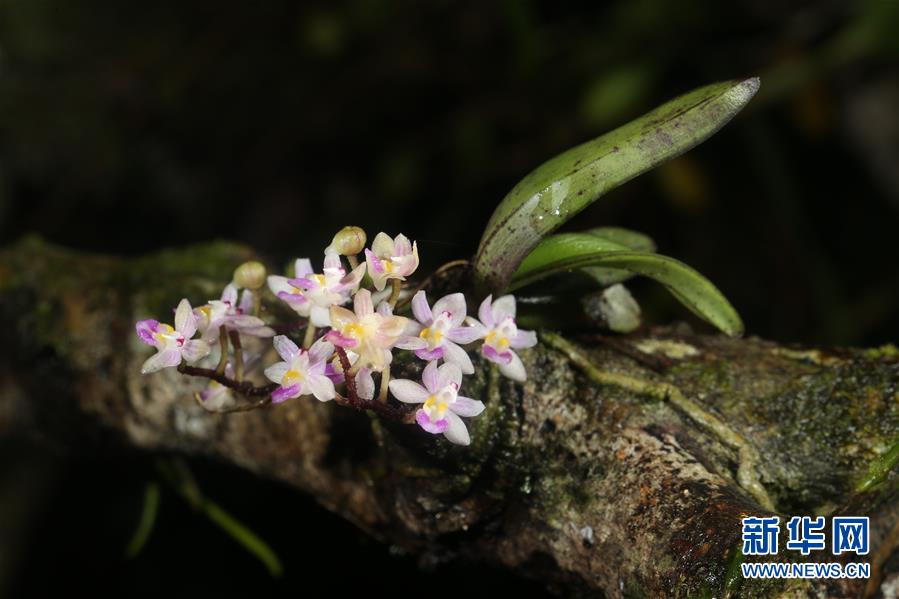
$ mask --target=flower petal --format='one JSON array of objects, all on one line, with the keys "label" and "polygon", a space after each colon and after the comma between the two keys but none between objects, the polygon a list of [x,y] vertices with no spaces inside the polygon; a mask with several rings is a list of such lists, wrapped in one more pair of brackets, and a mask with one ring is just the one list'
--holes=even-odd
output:
[{"label": "flower petal", "polygon": [[392,256],[401,256],[410,255],[412,252],[412,245],[409,239],[404,234],[399,233],[393,241]]},{"label": "flower petal", "polygon": [[447,312],[451,315],[451,323],[452,327],[457,327],[462,324],[466,316],[466,302],[463,293],[453,293],[442,298],[435,303],[433,309],[433,313],[437,315]]},{"label": "flower petal", "polygon": [[323,262],[323,269],[342,269],[343,267],[340,257],[339,253],[333,251],[329,251],[325,250],[325,256]]},{"label": "flower petal", "polygon": [[362,399],[370,400],[374,398],[375,386],[371,369],[364,367],[357,372],[355,379],[355,382],[358,396]]},{"label": "flower petal", "polygon": [[185,361],[192,363],[197,361],[208,355],[211,350],[209,344],[201,340],[189,340],[181,348],[181,354]]},{"label": "flower petal", "polygon": [[510,362],[506,364],[502,363],[499,364],[499,370],[506,377],[518,382],[526,382],[526,370],[521,360],[515,352],[508,352],[511,354],[511,358]]},{"label": "flower petal", "polygon": [[488,295],[479,306],[478,314],[481,323],[487,328],[493,328],[495,324],[492,307],[492,295]]},{"label": "flower petal", "polygon": [[466,326],[464,327],[456,327],[447,331],[447,338],[459,344],[467,344],[482,338],[486,335],[486,331],[483,327],[473,326]]},{"label": "flower petal", "polygon": [[346,326],[356,321],[356,315],[351,311],[345,308],[338,306],[330,306],[330,319],[331,325],[335,330],[342,329]]},{"label": "flower petal", "polygon": [[294,277],[299,278],[303,277],[314,272],[311,263],[310,259],[303,258],[295,260]]},{"label": "flower petal", "polygon": [[232,306],[236,307],[238,296],[238,291],[237,286],[233,283],[229,283],[224,289],[221,296],[220,301],[228,303]]},{"label": "flower petal", "polygon": [[452,363],[458,366],[462,374],[470,374],[474,373],[474,368],[468,353],[458,345],[451,341],[445,341],[443,345],[444,353],[444,358],[447,363]]},{"label": "flower petal", "polygon": [[460,416],[471,417],[477,416],[483,412],[485,408],[484,402],[461,396],[457,396],[456,400],[448,408]]},{"label": "flower petal", "polygon": [[419,358],[426,361],[433,361],[438,360],[443,358],[445,353],[443,346],[436,348],[432,350],[428,350],[426,347],[415,350],[415,355]]},{"label": "flower petal", "polygon": [[338,288],[334,291],[344,291],[348,289],[355,290],[365,275],[366,269],[366,264],[364,263],[358,266],[340,280]]},{"label": "flower petal", "polygon": [[422,381],[426,390],[430,393],[435,393],[439,391],[441,387],[438,372],[437,361],[432,361],[427,364],[422,373]]},{"label": "flower petal", "polygon": [[459,416],[452,411],[447,411],[445,417],[448,423],[447,429],[443,435],[451,442],[459,445],[466,446],[470,444],[470,436],[465,424]]},{"label": "flower petal", "polygon": [[394,249],[394,241],[390,236],[383,232],[379,232],[374,239],[370,250],[378,257],[389,257],[393,255]]},{"label": "flower petal", "polygon": [[296,397],[300,396],[301,386],[298,382],[296,384],[286,387],[280,387],[272,393],[272,403],[277,404]]},{"label": "flower petal", "polygon": [[309,359],[311,364],[313,364],[327,360],[334,354],[334,346],[325,339],[322,338],[313,343],[309,350]]},{"label": "flower petal", "polygon": [[461,386],[462,374],[460,367],[456,364],[451,362],[446,362],[438,368],[438,388],[441,388],[449,384],[454,384],[457,390]]},{"label": "flower petal", "polygon": [[407,350],[418,350],[427,347],[427,342],[423,339],[417,336],[407,336],[402,338],[396,343],[395,347]]},{"label": "flower petal", "polygon": [[310,321],[314,327],[325,328],[331,326],[330,313],[329,309],[318,305],[312,305],[310,312]]},{"label": "flower petal", "polygon": [[289,368],[288,362],[278,362],[268,367],[264,370],[264,375],[272,382],[280,384]]},{"label": "flower petal", "polygon": [[374,309],[371,297],[371,293],[366,289],[361,289],[354,295],[354,311],[357,317],[362,317],[374,313]]},{"label": "flower petal", "polygon": [[533,331],[518,330],[516,335],[510,340],[510,346],[517,349],[522,348],[527,348],[535,346],[537,343],[537,334]]},{"label": "flower petal", "polygon": [[492,310],[495,321],[498,322],[502,321],[505,317],[510,316],[514,318],[516,315],[516,305],[514,295],[504,295],[493,302],[492,306]]},{"label": "flower petal", "polygon": [[336,395],[334,384],[329,378],[323,375],[312,375],[308,377],[306,382],[308,389],[316,399],[323,402],[332,400]]},{"label": "flower petal", "polygon": [[402,402],[416,404],[424,403],[427,399],[429,395],[428,390],[418,383],[414,381],[406,379],[394,379],[389,382],[389,389],[396,399]]},{"label": "flower petal", "polygon": [[384,346],[386,345],[390,346],[394,345],[401,335],[403,334],[406,327],[407,318],[399,316],[389,316],[382,319],[376,334],[380,345]]},{"label": "flower petal", "polygon": [[278,335],[273,338],[273,345],[280,357],[286,362],[290,362],[299,351],[298,347],[294,342],[284,335]]},{"label": "flower petal", "polygon": [[197,327],[197,319],[188,300],[185,298],[180,301],[175,313],[175,329],[183,335],[186,339],[190,339],[196,331]]},{"label": "flower petal", "polygon": [[430,325],[433,319],[432,312],[427,301],[426,294],[423,290],[419,290],[413,297],[411,301],[411,307],[414,316],[417,321],[426,326]]},{"label": "flower petal", "polygon": [[181,361],[181,351],[177,348],[171,348],[156,353],[145,361],[141,370],[142,374],[148,374],[159,371],[164,368],[177,366]]},{"label": "flower petal", "polygon": [[238,306],[239,310],[243,313],[251,313],[254,307],[255,299],[253,291],[249,289],[246,289],[242,292],[240,302]]},{"label": "flower petal", "polygon": [[273,275],[267,276],[267,285],[274,295],[279,295],[280,292],[291,293],[293,288],[288,282],[288,278],[283,276]]}]

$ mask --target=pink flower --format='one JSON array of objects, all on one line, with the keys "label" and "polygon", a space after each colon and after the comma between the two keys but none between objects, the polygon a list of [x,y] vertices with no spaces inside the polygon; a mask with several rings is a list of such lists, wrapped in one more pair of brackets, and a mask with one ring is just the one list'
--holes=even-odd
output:
[{"label": "pink flower", "polygon": [[336,395],[334,384],[326,372],[328,361],[334,350],[333,345],[321,339],[317,341],[307,350],[301,349],[286,336],[280,335],[273,339],[275,349],[283,360],[272,365],[264,370],[265,376],[281,386],[271,394],[273,403],[280,403],[288,399],[311,394],[321,401],[331,401]]},{"label": "pink flower", "polygon": [[274,335],[274,330],[269,327],[259,318],[248,313],[252,311],[254,301],[253,292],[245,289],[238,305],[238,288],[233,282],[225,287],[219,300],[210,300],[207,305],[201,306],[194,310],[201,336],[206,343],[214,343],[219,335],[219,328],[224,325],[228,331],[234,330],[240,333],[258,337],[270,337]]},{"label": "pink flower", "polygon": [[460,417],[473,417],[479,415],[485,408],[484,404],[480,401],[458,395],[462,379],[462,373],[458,366],[452,363],[446,363],[438,367],[436,361],[432,361],[425,368],[422,374],[423,385],[408,379],[397,379],[389,382],[389,389],[398,400],[406,403],[423,404],[416,414],[416,421],[426,431],[434,434],[442,433],[450,442],[461,445],[470,445],[470,437],[466,426]]},{"label": "pink flower", "polygon": [[484,337],[484,343],[481,349],[482,355],[489,360],[499,365],[500,372],[510,379],[521,382],[526,381],[526,373],[523,363],[513,349],[528,348],[537,344],[536,334],[532,331],[518,330],[515,320],[516,308],[514,295],[505,295],[492,302],[492,296],[488,296],[480,305],[478,314],[481,321],[468,317],[469,322],[480,331],[480,337]]},{"label": "pink flower", "polygon": [[377,235],[373,241],[371,250],[365,249],[368,272],[377,291],[384,290],[388,279],[394,279],[403,280],[417,269],[419,262],[417,246],[401,233],[394,239],[382,232]]},{"label": "pink flower", "polygon": [[338,306],[331,306],[330,318],[333,329],[326,334],[325,338],[335,345],[352,350],[357,354],[360,366],[370,367],[374,371],[380,372],[392,362],[391,348],[397,343],[408,322],[407,318],[391,315],[389,306],[382,302],[377,313],[374,309],[370,292],[361,288],[354,297],[354,312]]},{"label": "pink flower", "polygon": [[348,302],[352,293],[356,291],[365,273],[365,265],[360,265],[347,275],[338,253],[325,251],[323,274],[314,274],[309,259],[297,259],[295,266],[295,278],[268,276],[268,284],[272,292],[287,303],[302,316],[309,317],[312,324],[317,327],[331,327],[329,308],[334,305],[342,305]]},{"label": "pink flower", "polygon": [[443,359],[458,365],[464,375],[475,372],[472,363],[466,351],[457,344],[469,344],[482,336],[481,328],[461,326],[466,319],[466,302],[463,294],[457,293],[445,296],[434,304],[433,310],[429,307],[425,292],[420,291],[415,294],[411,302],[413,314],[418,322],[409,323],[412,334],[401,339],[397,347],[403,349],[414,350],[417,357],[427,361]]},{"label": "pink flower", "polygon": [[141,373],[146,374],[155,372],[163,368],[178,366],[183,359],[189,363],[195,362],[209,354],[210,348],[208,344],[201,340],[190,340],[197,330],[197,320],[187,299],[182,299],[176,310],[174,328],[167,324],[162,324],[155,320],[142,320],[136,323],[136,331],[142,342],[157,348],[158,352],[143,363]]}]

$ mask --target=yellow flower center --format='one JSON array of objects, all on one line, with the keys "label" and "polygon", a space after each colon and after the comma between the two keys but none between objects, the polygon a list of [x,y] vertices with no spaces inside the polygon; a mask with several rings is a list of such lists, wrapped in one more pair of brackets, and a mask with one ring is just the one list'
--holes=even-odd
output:
[{"label": "yellow flower center", "polygon": [[291,385],[297,382],[301,382],[303,378],[302,373],[298,371],[290,369],[286,372],[283,378],[282,383],[284,385]]},{"label": "yellow flower center", "polygon": [[432,344],[438,344],[444,338],[444,333],[438,329],[434,329],[426,327],[420,333],[420,338],[427,340]]},{"label": "yellow flower center", "polygon": [[430,395],[424,404],[424,408],[430,412],[436,412],[437,417],[442,417],[448,408],[448,403],[434,395]]},{"label": "yellow flower center", "polygon": [[510,341],[507,337],[502,335],[495,330],[491,330],[487,335],[485,339],[485,343],[494,347],[501,349],[505,349],[509,347]]},{"label": "yellow flower center", "polygon": [[365,333],[365,329],[360,323],[356,322],[348,325],[344,327],[342,332],[344,336],[359,340],[364,337]]}]

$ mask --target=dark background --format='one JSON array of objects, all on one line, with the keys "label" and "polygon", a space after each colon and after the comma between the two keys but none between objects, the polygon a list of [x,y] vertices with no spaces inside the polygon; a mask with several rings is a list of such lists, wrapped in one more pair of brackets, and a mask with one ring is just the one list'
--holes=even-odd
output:
[{"label": "dark background", "polygon": [[[418,241],[425,269],[471,254],[494,206],[527,171],[561,151],[623,123],[675,95],[717,80],[760,75],[762,88],[747,110],[701,147],[609,194],[575,219],[568,229],[620,224],[653,235],[661,252],[683,259],[713,280],[743,315],[749,333],[785,342],[877,345],[899,339],[896,233],[899,223],[899,3],[895,1],[628,0],[579,4],[515,1],[301,3],[275,0],[260,3],[9,0],[0,4],[0,245],[34,232],[60,244],[91,251],[129,255],[218,238],[245,241],[278,265],[298,255],[316,255],[340,226],[357,223],[373,233],[402,231]],[[105,595],[152,596],[253,590],[298,595],[326,586],[332,592],[389,592],[395,596],[483,592],[536,594],[540,589],[471,564],[420,573],[413,558],[394,555],[288,489],[214,464],[192,464],[203,489],[272,544],[286,564],[287,576],[277,583],[247,554],[173,494],[164,492],[158,525],[141,557],[128,562],[121,556],[139,515],[143,484],[154,475],[148,461],[130,456],[63,457],[44,446],[6,439],[0,457],[0,596],[42,595],[60,583]],[[658,286],[639,282],[633,287],[653,323],[689,318]]]}]

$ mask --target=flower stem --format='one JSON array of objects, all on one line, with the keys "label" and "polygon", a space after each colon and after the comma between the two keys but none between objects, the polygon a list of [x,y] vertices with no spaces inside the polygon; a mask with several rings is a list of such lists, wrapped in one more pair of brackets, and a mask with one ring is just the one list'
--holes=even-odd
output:
[{"label": "flower stem", "polygon": [[402,287],[402,282],[398,279],[391,279],[392,290],[388,302],[392,310],[396,306]]},{"label": "flower stem", "polygon": [[220,359],[215,371],[218,374],[222,375],[224,374],[228,359],[228,336],[226,328],[220,325],[219,332]]},{"label": "flower stem", "polygon": [[346,257],[352,270],[358,267],[359,264],[357,256],[358,255],[352,254],[348,255],[346,255]]},{"label": "flower stem", "polygon": [[244,369],[244,365],[242,349],[239,333],[233,329],[229,334],[232,346],[234,350],[234,364],[235,380],[239,383],[243,381]]},{"label": "flower stem", "polygon": [[387,403],[388,399],[388,386],[391,378],[390,367],[388,366],[382,371],[380,381],[380,385],[379,396],[378,398],[381,403]]},{"label": "flower stem", "polygon": [[316,327],[310,322],[309,322],[306,329],[303,345],[304,348],[307,349],[313,344],[315,337]]}]

